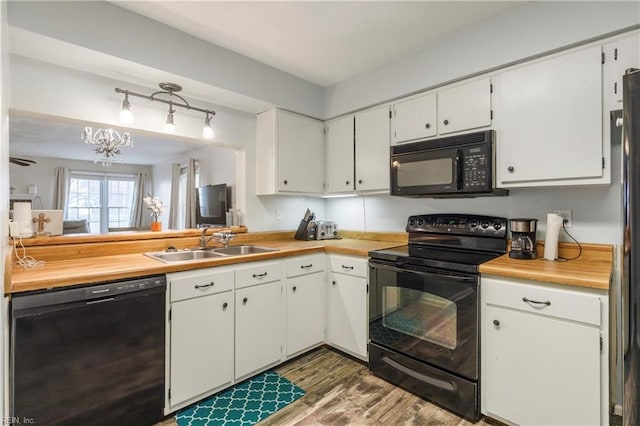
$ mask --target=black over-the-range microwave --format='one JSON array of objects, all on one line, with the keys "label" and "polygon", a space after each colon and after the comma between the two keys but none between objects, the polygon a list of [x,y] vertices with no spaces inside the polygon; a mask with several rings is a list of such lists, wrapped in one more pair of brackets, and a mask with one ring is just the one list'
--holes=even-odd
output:
[{"label": "black over-the-range microwave", "polygon": [[471,197],[493,195],[508,195],[508,190],[495,188],[495,130],[486,131],[426,140],[391,146],[390,167],[391,195],[413,197]]}]

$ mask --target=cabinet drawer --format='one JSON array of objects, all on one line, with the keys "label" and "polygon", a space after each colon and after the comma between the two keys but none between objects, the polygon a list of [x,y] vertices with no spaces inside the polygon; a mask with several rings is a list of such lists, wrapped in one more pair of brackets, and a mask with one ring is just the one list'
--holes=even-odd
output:
[{"label": "cabinet drawer", "polygon": [[242,288],[258,284],[276,281],[282,279],[282,262],[260,262],[258,263],[252,263],[251,266],[237,269],[235,273],[235,288]]},{"label": "cabinet drawer", "polygon": [[300,256],[292,258],[286,261],[286,271],[287,277],[293,277],[306,274],[322,271],[325,269],[325,256],[322,254],[314,254],[316,255]]},{"label": "cabinet drawer", "polygon": [[203,296],[233,290],[234,278],[233,270],[226,268],[222,269],[214,268],[167,274],[167,280],[170,286],[171,302]]},{"label": "cabinet drawer", "polygon": [[575,290],[552,288],[540,285],[482,277],[481,282],[481,291],[486,304],[506,307],[523,311],[581,322],[598,326],[601,326],[601,301],[597,295],[584,293]]},{"label": "cabinet drawer", "polygon": [[350,256],[333,255],[329,255],[330,269],[333,272],[341,273],[366,278],[368,275],[368,258],[362,258]]}]

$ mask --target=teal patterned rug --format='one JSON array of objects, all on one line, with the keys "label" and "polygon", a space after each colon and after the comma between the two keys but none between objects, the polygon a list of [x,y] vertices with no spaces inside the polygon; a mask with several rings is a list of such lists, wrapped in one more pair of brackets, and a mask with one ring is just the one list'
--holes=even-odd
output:
[{"label": "teal patterned rug", "polygon": [[279,410],[304,395],[305,391],[272,371],[268,371],[241,383],[210,398],[180,411],[176,414],[175,419],[179,426],[204,426],[233,425],[244,426],[253,425]]}]

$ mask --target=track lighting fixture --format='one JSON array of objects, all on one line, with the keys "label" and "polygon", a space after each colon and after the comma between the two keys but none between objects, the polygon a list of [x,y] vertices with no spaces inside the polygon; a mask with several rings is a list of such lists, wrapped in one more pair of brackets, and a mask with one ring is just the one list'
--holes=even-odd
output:
[{"label": "track lighting fixture", "polygon": [[169,133],[175,133],[174,114],[175,110],[173,108],[171,103],[170,105],[169,112],[168,112],[166,121],[164,126],[164,130]]},{"label": "track lighting fixture", "polygon": [[174,107],[180,107],[189,110],[193,110],[205,113],[205,124],[202,132],[202,136],[207,139],[211,139],[215,135],[211,124],[211,120],[216,113],[215,111],[196,107],[189,104],[189,102],[177,93],[181,91],[182,87],[177,84],[169,82],[163,82],[158,85],[163,90],[155,92],[150,95],[142,94],[119,88],[115,88],[116,93],[120,93],[125,95],[120,113],[120,121],[128,124],[133,122],[133,116],[131,112],[131,107],[128,98],[130,96],[140,97],[148,100],[161,102],[169,105],[169,110],[164,127],[165,131],[171,133],[175,132],[174,115],[175,111]]},{"label": "track lighting fixture", "polygon": [[124,123],[125,124],[130,124],[134,122],[133,116],[130,109],[130,104],[128,98],[128,94],[125,94],[125,99],[123,100],[122,107],[119,118],[120,122]]},{"label": "track lighting fixture", "polygon": [[207,113],[205,120],[205,123],[202,134],[203,138],[208,139],[212,139],[215,135],[214,131],[211,124],[211,121],[213,117]]}]

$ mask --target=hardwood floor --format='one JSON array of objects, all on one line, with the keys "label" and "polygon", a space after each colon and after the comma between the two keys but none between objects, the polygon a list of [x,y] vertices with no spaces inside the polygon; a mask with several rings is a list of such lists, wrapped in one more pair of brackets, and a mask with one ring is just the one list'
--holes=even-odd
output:
[{"label": "hardwood floor", "polygon": [[[263,426],[298,425],[325,425],[329,426],[354,425],[410,425],[433,426],[461,426],[474,424],[380,379],[372,375],[365,365],[326,347],[322,347],[276,368],[276,372],[305,390],[306,395],[259,423]],[[174,419],[169,419],[155,426],[176,426]],[[499,424],[484,419],[474,425],[482,426]]]}]

